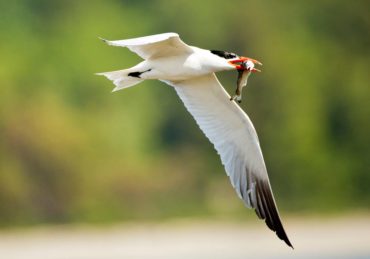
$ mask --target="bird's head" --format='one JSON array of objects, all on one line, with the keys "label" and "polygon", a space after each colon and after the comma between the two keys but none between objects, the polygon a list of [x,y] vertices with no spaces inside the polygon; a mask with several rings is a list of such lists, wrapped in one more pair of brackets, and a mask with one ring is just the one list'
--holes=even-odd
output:
[{"label": "bird's head", "polygon": [[239,56],[233,53],[224,51],[215,50],[211,50],[211,53],[216,55],[227,60],[228,64],[232,65],[235,69],[240,70],[250,70],[253,72],[261,72],[260,70],[255,68],[254,66],[257,65],[262,65],[262,63],[257,60],[247,57]]}]

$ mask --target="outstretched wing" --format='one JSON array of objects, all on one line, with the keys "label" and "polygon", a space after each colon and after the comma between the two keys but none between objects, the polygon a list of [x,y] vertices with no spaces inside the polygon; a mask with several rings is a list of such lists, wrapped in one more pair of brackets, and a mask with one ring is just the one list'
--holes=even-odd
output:
[{"label": "outstretched wing", "polygon": [[178,33],[164,33],[160,34],[142,37],[124,40],[111,41],[103,39],[102,40],[108,44],[114,46],[126,47],[144,59],[152,59],[159,58],[163,56],[171,56],[180,55],[186,53],[191,53],[192,49],[180,39]]},{"label": "outstretched wing", "polygon": [[219,82],[214,74],[207,75],[179,82],[166,82],[174,87],[187,109],[192,115],[203,132],[213,144],[219,155],[234,188],[247,207],[254,208],[259,218],[264,219],[268,227],[275,232],[279,238],[285,241],[288,245],[292,247],[281,222],[277,208],[270,185],[266,168],[256,132],[251,121],[244,111],[234,102],[229,100],[230,97]]}]

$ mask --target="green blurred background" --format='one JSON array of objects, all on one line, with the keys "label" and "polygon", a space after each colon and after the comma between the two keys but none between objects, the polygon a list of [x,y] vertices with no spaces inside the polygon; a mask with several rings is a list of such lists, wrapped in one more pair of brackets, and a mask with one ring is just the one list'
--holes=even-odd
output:
[{"label": "green blurred background", "polygon": [[[223,217],[243,219],[255,213],[245,209],[232,188],[216,153],[178,99],[174,90],[160,82],[148,81],[129,89],[112,94],[113,84],[93,73],[127,68],[139,62],[140,58],[126,49],[109,47],[98,40],[98,36],[110,39],[122,39],[173,31],[178,33],[186,43],[208,49],[221,49],[256,58],[264,63],[263,72],[250,78],[242,108],[249,114],[257,129],[278,205],[284,215],[299,213],[317,214],[345,213],[353,211],[368,212],[370,208],[370,75],[370,9],[368,1],[172,1],[78,1],[17,0],[0,2],[0,85],[0,226],[79,222],[100,223],[127,220],[159,220],[176,217]],[[229,93],[234,91],[237,74],[232,71],[217,75]]]}]

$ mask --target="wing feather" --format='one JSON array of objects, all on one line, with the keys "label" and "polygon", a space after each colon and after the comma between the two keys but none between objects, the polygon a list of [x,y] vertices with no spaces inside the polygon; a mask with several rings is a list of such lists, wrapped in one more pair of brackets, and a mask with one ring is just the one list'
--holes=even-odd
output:
[{"label": "wing feather", "polygon": [[237,194],[244,202],[246,206],[254,208],[259,218],[264,219],[268,227],[275,232],[279,238],[285,241],[288,245],[292,247],[281,222],[271,189],[266,168],[256,132],[250,119],[240,107],[234,102],[229,101],[230,97],[221,85],[214,74],[210,74],[205,76],[194,78],[179,82],[166,82],[174,87],[187,109],[192,115],[201,129],[214,146],[221,158],[223,164],[232,184]]},{"label": "wing feather", "polygon": [[112,41],[101,39],[108,44],[113,46],[126,47],[144,59],[153,59],[158,58],[164,56],[170,56],[179,55],[192,52],[192,49],[180,39],[178,33],[164,33],[160,34],[142,37],[130,39],[122,40],[118,40]]}]

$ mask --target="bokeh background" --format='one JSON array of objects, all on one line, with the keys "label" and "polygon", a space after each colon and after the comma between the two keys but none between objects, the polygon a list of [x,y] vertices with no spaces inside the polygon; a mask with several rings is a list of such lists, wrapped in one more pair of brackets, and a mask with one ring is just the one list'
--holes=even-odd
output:
[{"label": "bokeh background", "polygon": [[[258,132],[273,188],[281,213],[286,217],[297,215],[318,215],[324,217],[370,212],[370,73],[370,6],[368,1],[190,1],[186,0],[136,1],[76,1],[16,0],[0,2],[0,161],[0,226],[4,229],[66,223],[103,224],[130,221],[163,221],[176,218],[226,219],[241,221],[255,220],[254,212],[246,210],[235,194],[212,146],[200,131],[177,97],[174,89],[160,82],[148,81],[124,91],[111,94],[112,83],[93,73],[122,69],[135,65],[141,59],[127,49],[110,47],[98,40],[98,36],[110,39],[122,39],[173,31],[178,33],[186,43],[204,48],[225,50],[256,58],[264,64],[262,73],[252,76],[241,105],[251,118]],[[237,76],[235,72],[225,72],[218,75],[228,92],[234,92]]]}]

